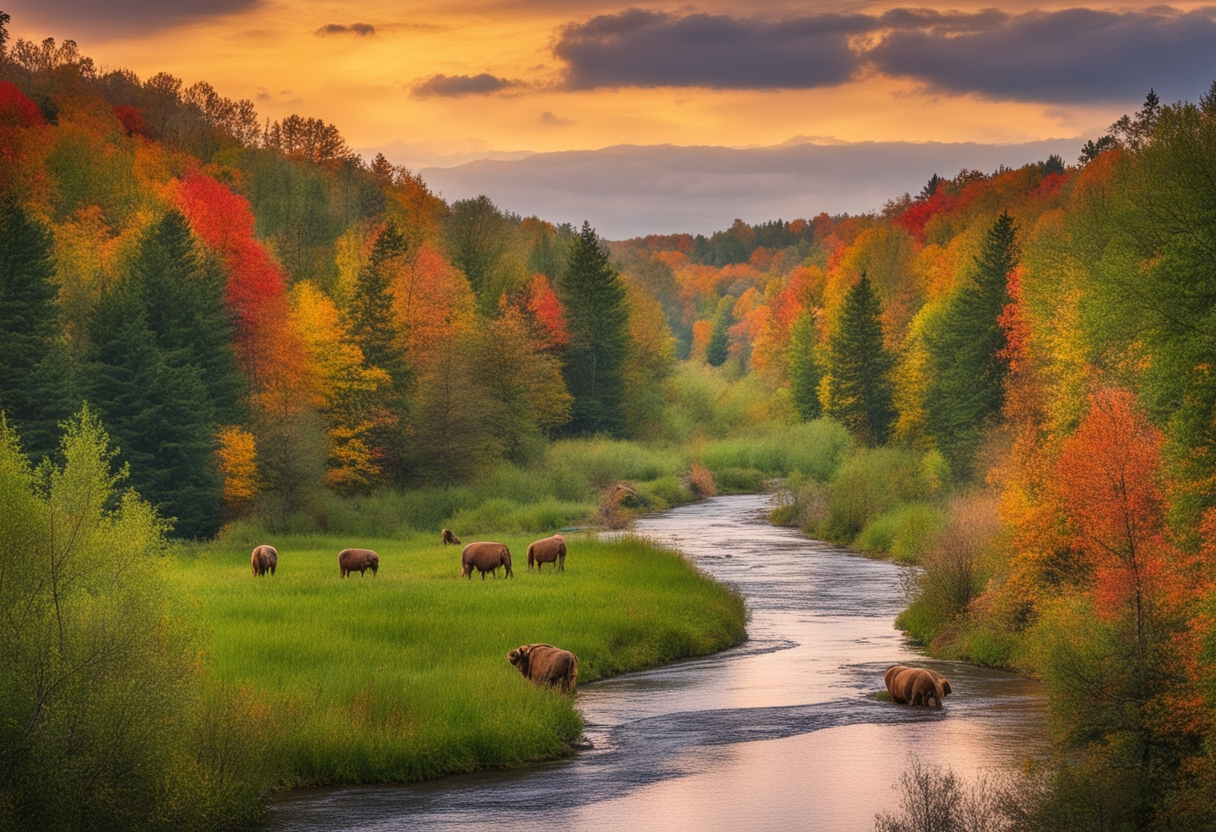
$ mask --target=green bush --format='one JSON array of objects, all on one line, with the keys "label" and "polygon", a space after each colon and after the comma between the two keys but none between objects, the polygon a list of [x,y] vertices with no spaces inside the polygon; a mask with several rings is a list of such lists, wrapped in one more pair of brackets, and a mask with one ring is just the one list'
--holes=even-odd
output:
[{"label": "green bush", "polygon": [[868,523],[855,540],[855,544],[864,551],[891,555],[899,562],[916,564],[940,531],[943,524],[942,510],[929,503],[907,503],[899,506],[881,515]]},{"label": "green bush", "polygon": [[714,484],[720,493],[748,493],[761,491],[765,473],[757,469],[735,468],[724,468],[714,472]]},{"label": "green bush", "polygon": [[18,450],[16,435],[0,421],[0,620],[0,805],[0,829],[207,830],[252,822],[261,812],[260,797],[274,776],[262,768],[264,713],[248,714],[229,691],[220,687],[203,696],[204,673],[191,629],[171,610],[164,522],[133,492],[120,493],[105,432],[87,409],[64,431],[61,468],[43,467],[36,476]]},{"label": "green bush", "polygon": [[705,444],[698,455],[700,461],[717,475],[719,471],[730,469],[755,469],[768,476],[785,476],[798,472],[820,481],[832,479],[852,448],[853,442],[847,431],[837,423],[826,418],[810,422],[793,424],[770,424],[738,436]]},{"label": "green bush", "polygon": [[850,544],[869,523],[903,503],[921,501],[930,495],[931,488],[919,455],[910,449],[891,447],[861,449],[844,463],[830,489],[827,501],[826,516],[817,531],[827,539]]},{"label": "green bush", "polygon": [[638,484],[639,493],[643,499],[645,509],[652,511],[656,511],[690,502],[694,499],[692,493],[682,486],[679,478],[674,475],[667,475],[651,481]]}]

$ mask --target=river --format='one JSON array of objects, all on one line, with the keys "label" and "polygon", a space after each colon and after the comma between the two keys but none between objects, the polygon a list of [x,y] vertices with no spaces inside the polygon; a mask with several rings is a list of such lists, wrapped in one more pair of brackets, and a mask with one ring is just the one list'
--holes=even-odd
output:
[{"label": "river", "polygon": [[[524,769],[456,776],[410,786],[350,787],[301,791],[276,801],[269,809],[268,829],[289,831],[490,830],[644,830],[860,832],[872,829],[875,813],[895,809],[900,796],[893,786],[914,754],[927,763],[948,765],[964,778],[1009,767],[1048,751],[1045,698],[1039,685],[1012,674],[924,659],[892,625],[905,600],[902,567],[861,556],[765,523],[768,494],[715,498],[638,520],[637,533],[675,545],[706,572],[739,588],[752,612],[747,643],[717,655],[582,686],[577,697],[590,747],[569,759]],[[941,710],[899,706],[874,699],[888,665],[911,661],[947,674],[954,690]]]}]

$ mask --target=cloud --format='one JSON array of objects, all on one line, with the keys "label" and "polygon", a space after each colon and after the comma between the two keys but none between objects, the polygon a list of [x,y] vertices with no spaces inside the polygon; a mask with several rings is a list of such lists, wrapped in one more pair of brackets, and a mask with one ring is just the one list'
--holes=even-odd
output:
[{"label": "cloud", "polygon": [[411,87],[411,96],[418,98],[435,96],[444,97],[460,97],[472,95],[483,95],[500,93],[520,88],[526,85],[521,81],[501,78],[488,73],[482,73],[474,76],[464,75],[451,75],[438,74],[416,81]]},{"label": "cloud", "polygon": [[560,28],[552,52],[563,64],[564,86],[572,90],[630,87],[697,87],[717,89],[808,89],[845,84],[864,68],[920,81],[937,90],[957,94],[973,93],[996,99],[1050,102],[1138,101],[1151,85],[1168,100],[1201,93],[1216,74],[1216,11],[1209,7],[1188,12],[1157,7],[1141,11],[1113,12],[1083,8],[1010,14],[991,8],[974,13],[898,7],[879,14],[820,14],[780,18],[658,12],[633,8]]},{"label": "cloud", "polygon": [[320,36],[325,36],[345,34],[351,34],[359,36],[367,36],[374,35],[376,30],[374,26],[366,23],[355,23],[347,25],[330,23],[316,30],[314,34]]},{"label": "cloud", "polygon": [[707,233],[728,227],[736,216],[754,223],[780,218],[812,217],[819,213],[862,213],[881,209],[885,201],[904,192],[917,193],[933,173],[952,177],[962,168],[988,171],[1043,160],[1052,154],[1075,158],[1082,142],[1079,138],[1006,145],[889,142],[824,145],[808,144],[742,149],[720,147],[618,146],[599,150],[533,154],[515,161],[476,161],[456,167],[421,169],[426,183],[450,201],[486,194],[497,204],[525,216],[533,214],[555,223],[589,221],[606,238],[619,239],[652,233]]},{"label": "cloud", "polygon": [[557,116],[550,111],[545,111],[540,114],[537,121],[543,126],[550,127],[560,127],[573,125],[577,122],[571,119]]},{"label": "cloud", "polygon": [[859,58],[849,47],[849,37],[872,30],[877,24],[874,18],[861,15],[845,16],[830,14],[784,19],[747,18],[697,13],[682,16],[633,8],[614,15],[601,15],[581,24],[570,24],[560,30],[552,52],[565,63],[565,86],[577,90],[616,87],[696,86],[722,89],[801,88],[836,85],[845,82],[860,66]]},{"label": "cloud", "polygon": [[1211,9],[1180,13],[1168,8],[1120,13],[1079,8],[1053,12],[1031,12],[1015,16],[983,11],[968,21],[953,20],[953,30],[928,19],[892,30],[868,55],[883,72],[921,80],[942,91],[979,94],[999,99],[1078,103],[1099,100],[1138,100],[1153,86],[1167,98],[1190,96],[1202,91],[1216,74],[1216,26]]},{"label": "cloud", "polygon": [[260,0],[8,0],[4,7],[20,30],[25,31],[35,28],[55,37],[73,39],[84,43],[92,37],[105,38],[135,36],[197,20],[253,8]]}]

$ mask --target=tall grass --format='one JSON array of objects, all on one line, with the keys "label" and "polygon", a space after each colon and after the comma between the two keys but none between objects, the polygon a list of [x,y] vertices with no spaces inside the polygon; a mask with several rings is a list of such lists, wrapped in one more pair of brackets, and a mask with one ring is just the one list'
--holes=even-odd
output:
[{"label": "tall grass", "polygon": [[[574,651],[579,658],[579,683],[722,649],[744,639],[745,611],[740,597],[697,571],[679,555],[630,539],[610,543],[571,537],[565,573],[528,574],[524,554],[532,536],[500,536],[516,556],[514,579],[460,579],[459,547],[441,547],[437,537],[413,535],[403,539],[338,536],[305,536],[272,540],[281,554],[276,577],[252,579],[246,546],[223,543],[181,552],[177,558],[177,600],[210,634],[210,684],[240,689],[270,715],[273,740],[269,763],[283,785],[408,781],[491,766],[511,766],[564,754],[582,726],[572,700],[529,684],[506,660],[507,650],[525,643],[548,642]],[[338,579],[337,551],[352,544],[377,549],[382,560],[378,577]]]}]

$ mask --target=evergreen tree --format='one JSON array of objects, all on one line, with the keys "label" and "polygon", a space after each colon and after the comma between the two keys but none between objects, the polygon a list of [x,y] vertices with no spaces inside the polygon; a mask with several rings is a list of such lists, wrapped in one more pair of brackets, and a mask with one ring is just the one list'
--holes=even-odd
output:
[{"label": "evergreen tree", "polygon": [[83,387],[91,404],[96,407],[119,449],[119,458],[130,465],[130,482],[137,492],[167,517],[176,517],[176,534],[191,538],[211,536],[218,530],[220,518],[220,484],[215,462],[217,446],[211,401],[198,369],[188,364],[176,366],[168,361],[158,348],[141,301],[131,285],[124,285],[102,297],[90,325],[90,357],[83,370]]},{"label": "evergreen tree", "polygon": [[389,375],[389,383],[376,390],[376,406],[389,416],[369,432],[368,439],[374,448],[373,452],[389,476],[401,482],[405,474],[407,452],[404,435],[398,426],[405,423],[409,405],[409,393],[413,379],[398,332],[393,323],[392,268],[394,260],[408,253],[409,243],[391,223],[377,237],[367,264],[359,271],[344,316],[351,335],[362,352],[366,366],[379,368]]},{"label": "evergreen tree", "polygon": [[58,446],[58,424],[69,416],[75,408],[70,365],[64,346],[57,341],[59,327],[55,299],[58,290],[52,281],[51,240],[48,231],[13,202],[5,201],[0,206],[0,410],[6,414],[8,421],[24,438],[26,451],[34,460],[50,453]]},{"label": "evergreen tree", "polygon": [[976,258],[974,279],[967,281],[946,302],[938,325],[925,331],[930,363],[930,379],[924,403],[927,433],[949,461],[956,474],[966,475],[984,428],[999,417],[1004,401],[1004,384],[1009,365],[1000,355],[1006,343],[1005,333],[998,321],[1003,310],[1011,301],[1008,291],[1008,276],[1016,264],[1015,225],[1008,213],[1002,212],[986,236],[981,252]]},{"label": "evergreen tree", "polygon": [[715,367],[719,367],[726,362],[729,352],[729,329],[733,321],[732,308],[733,298],[728,296],[721,299],[709,340],[707,344],[706,359],[708,364]]},{"label": "evergreen tree", "polygon": [[225,280],[222,270],[200,260],[185,218],[175,210],[169,212],[145,234],[131,271],[134,288],[143,303],[148,324],[158,348],[171,366],[196,368],[207,389],[216,419],[225,425],[241,420],[240,402],[246,386],[233,351],[234,328],[225,300]]},{"label": "evergreen tree", "polygon": [[842,423],[861,441],[867,444],[880,444],[886,441],[896,416],[893,400],[893,387],[889,376],[894,364],[893,357],[884,345],[880,318],[881,304],[864,272],[860,279],[846,296],[839,325],[829,340],[830,395],[827,410],[828,415]]},{"label": "evergreen tree", "polygon": [[570,429],[574,433],[605,432],[620,436],[624,430],[624,370],[628,347],[628,313],[625,291],[618,274],[609,264],[608,253],[590,224],[585,222],[570,251],[565,277],[560,284],[561,300],[567,314],[571,339],[565,372],[568,391],[574,396]]},{"label": "evergreen tree", "polygon": [[806,422],[818,418],[823,414],[819,395],[819,388],[823,372],[815,356],[817,337],[814,313],[806,308],[796,319],[792,327],[788,352],[790,388],[794,405],[801,419]]}]

